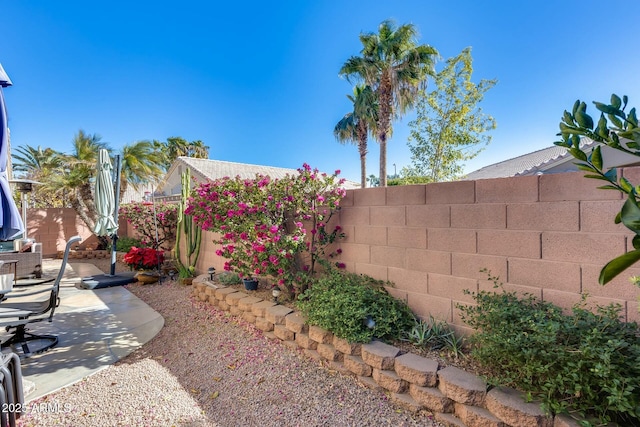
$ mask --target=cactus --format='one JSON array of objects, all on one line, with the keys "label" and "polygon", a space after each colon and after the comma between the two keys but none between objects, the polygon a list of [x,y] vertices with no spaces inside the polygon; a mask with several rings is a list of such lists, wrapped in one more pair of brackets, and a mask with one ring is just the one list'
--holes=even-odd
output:
[{"label": "cactus", "polygon": [[[178,271],[181,278],[193,277],[195,274],[195,267],[199,256],[200,250],[202,231],[193,221],[192,216],[184,214],[191,189],[190,184],[191,178],[190,169],[187,170],[181,174],[181,181],[182,187],[180,204],[178,212],[177,230],[176,234],[175,255]],[[186,260],[183,264],[181,257],[180,245],[182,234],[186,239]]]}]

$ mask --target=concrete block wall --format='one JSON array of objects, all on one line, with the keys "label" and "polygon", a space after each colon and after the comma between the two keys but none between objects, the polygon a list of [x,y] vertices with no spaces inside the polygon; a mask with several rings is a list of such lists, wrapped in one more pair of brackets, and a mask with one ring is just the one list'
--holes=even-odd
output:
[{"label": "concrete block wall", "polygon": [[[629,275],[640,275],[640,268],[634,267],[606,286],[599,286],[597,279],[602,265],[631,247],[632,233],[622,225],[614,223],[614,218],[624,201],[619,192],[596,189],[602,182],[584,178],[582,172],[547,175],[351,190],[342,202],[338,221],[348,235],[341,245],[341,259],[350,271],[394,282],[396,286],[388,290],[395,296],[408,302],[413,311],[425,318],[431,315],[447,321],[461,332],[468,331],[460,317],[457,305],[474,302],[464,291],[490,290],[494,286],[480,270],[486,268],[503,282],[506,289],[530,293],[568,309],[579,300],[582,293],[588,293],[590,304],[620,303],[627,321],[639,321],[638,304],[640,289],[628,282]],[[621,172],[635,183],[640,183],[640,168],[627,168]]]},{"label": "concrete block wall", "polygon": [[[82,249],[89,247],[95,248],[98,241],[92,230],[91,231],[77,215],[74,209],[68,208],[30,209],[27,209],[27,229],[28,237],[35,239],[36,242],[42,243],[42,253],[44,257],[56,257],[59,252],[65,249],[67,240],[71,237],[78,235],[82,237],[82,241],[78,246]],[[120,235],[127,235],[127,223],[120,218]]]},{"label": "concrete block wall", "polygon": [[79,246],[84,248],[87,243],[96,242],[96,238],[77,215],[74,209],[68,208],[51,208],[49,209],[27,209],[27,230],[28,236],[43,244],[42,251],[44,257],[55,257],[59,251],[63,251],[67,241],[71,236],[80,235],[83,239],[82,244]]},{"label": "concrete block wall", "polygon": [[437,421],[446,426],[558,426],[577,427],[577,422],[565,416],[554,416],[545,414],[536,402],[526,403],[524,395],[516,390],[500,387],[490,389],[483,379],[454,367],[440,367],[437,361],[409,353],[402,354],[399,348],[377,341],[366,344],[353,344],[337,337],[322,328],[308,325],[302,314],[272,301],[265,301],[241,291],[210,282],[207,275],[201,275],[193,281],[193,294],[195,298],[243,319],[262,331],[267,338],[279,340],[288,347],[300,351],[306,356],[322,362],[326,366],[343,374],[352,376],[363,386],[387,393],[394,404],[414,412],[425,409],[432,412]]}]

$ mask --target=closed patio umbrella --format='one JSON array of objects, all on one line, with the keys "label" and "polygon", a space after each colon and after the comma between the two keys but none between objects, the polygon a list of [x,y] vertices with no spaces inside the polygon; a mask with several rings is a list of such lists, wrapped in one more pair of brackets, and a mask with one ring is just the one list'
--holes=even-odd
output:
[{"label": "closed patio umbrella", "polygon": [[0,63],[0,240],[9,240],[14,238],[24,232],[24,225],[17,207],[13,199],[8,179],[7,165],[9,153],[8,128],[7,114],[3,94],[3,88],[13,85],[12,84]]},{"label": "closed patio umbrella", "polygon": [[111,162],[108,151],[100,148],[97,165],[97,171],[94,195],[96,208],[98,217],[95,225],[94,232],[97,236],[111,236],[118,230],[118,226],[114,218],[115,200],[112,173],[113,168]]}]

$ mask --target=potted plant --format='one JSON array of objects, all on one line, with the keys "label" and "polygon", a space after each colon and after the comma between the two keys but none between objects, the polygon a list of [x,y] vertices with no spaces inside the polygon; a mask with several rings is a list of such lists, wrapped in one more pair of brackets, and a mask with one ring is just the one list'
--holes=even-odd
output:
[{"label": "potted plant", "polygon": [[133,246],[123,257],[123,262],[133,269],[139,270],[135,277],[141,282],[146,283],[154,283],[158,281],[160,276],[158,270],[160,266],[164,261],[164,252],[150,247],[141,248]]},{"label": "potted plant", "polygon": [[183,264],[179,263],[177,266],[178,271],[178,275],[181,284],[186,285],[191,285],[193,281],[195,274],[195,269],[192,265],[188,267]]}]

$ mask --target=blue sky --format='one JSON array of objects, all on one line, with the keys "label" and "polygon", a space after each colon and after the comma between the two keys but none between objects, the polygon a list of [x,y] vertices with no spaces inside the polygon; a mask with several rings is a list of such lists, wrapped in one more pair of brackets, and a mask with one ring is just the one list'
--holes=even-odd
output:
[{"label": "blue sky", "polygon": [[[3,3],[0,61],[15,85],[5,90],[13,147],[23,145],[50,147],[67,153],[78,129],[98,134],[114,148],[141,139],[165,140],[171,136],[203,140],[210,148],[210,158],[222,160],[296,168],[306,162],[325,171],[342,170],[344,177],[359,181],[359,158],[355,145],[339,145],[331,133],[335,124],[352,107],[346,97],[352,86],[337,74],[345,60],[360,53],[359,33],[376,31],[380,22],[390,18],[399,23],[414,23],[420,32],[419,42],[437,47],[442,58],[436,69],[440,70],[445,60],[471,45],[474,62],[474,81],[495,78],[499,83],[487,93],[481,107],[498,120],[492,142],[481,155],[466,164],[466,171],[552,145],[563,110],[571,107],[576,99],[607,101],[612,93],[628,94],[631,105],[640,105],[640,58],[635,54],[637,37],[633,24],[622,19],[640,14],[640,1],[447,1],[415,0],[236,2],[180,1],[115,1],[106,2],[27,0]],[[409,114],[396,127],[388,148],[388,173],[411,163],[407,145]],[[367,174],[378,174],[379,145],[371,140]]]}]

